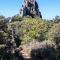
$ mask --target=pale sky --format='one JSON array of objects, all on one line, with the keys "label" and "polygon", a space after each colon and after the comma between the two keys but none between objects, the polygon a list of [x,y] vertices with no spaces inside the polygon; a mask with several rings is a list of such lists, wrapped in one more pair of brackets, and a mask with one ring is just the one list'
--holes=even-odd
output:
[{"label": "pale sky", "polygon": [[[59,15],[60,17],[60,0],[37,0],[39,6],[39,10],[40,10],[43,17],[43,19],[51,19],[55,17],[57,15]],[[13,15],[18,14],[21,7],[23,3],[23,0],[0,0],[0,15],[4,15],[4,16],[8,17],[15,16]]]}]

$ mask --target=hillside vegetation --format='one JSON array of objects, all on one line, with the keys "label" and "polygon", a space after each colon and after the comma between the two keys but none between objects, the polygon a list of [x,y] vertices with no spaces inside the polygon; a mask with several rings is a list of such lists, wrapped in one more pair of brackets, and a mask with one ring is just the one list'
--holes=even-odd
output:
[{"label": "hillside vegetation", "polygon": [[[36,52],[37,53],[38,53],[37,50],[40,51],[39,54],[36,55],[36,59],[38,55],[39,57],[40,55],[39,59],[38,60],[42,58],[44,59],[45,58],[52,60],[59,60],[60,58],[59,59],[60,54],[58,54],[60,49],[59,46],[60,48],[60,20],[59,19],[49,20],[40,19],[39,17],[32,18],[30,17],[24,17],[22,18],[18,16],[13,16],[11,21],[9,21],[4,17],[0,18],[0,24],[1,22],[0,27],[0,60],[2,59],[3,60],[6,58],[6,60],[7,60],[9,59],[5,57],[9,57],[10,59],[11,60],[14,58],[15,60],[16,56],[18,58],[16,60],[21,58],[22,57],[23,58],[21,55],[19,58],[14,54],[16,54],[16,50],[17,51],[20,51],[21,48],[26,49],[28,48],[22,48],[24,47],[23,46],[27,44],[27,46],[25,47],[28,47],[28,44],[31,44],[29,45],[31,49],[30,51],[32,58],[33,56],[32,60],[35,60],[34,56],[35,57],[34,53]],[[44,53],[47,55],[47,52],[45,52],[47,51],[51,52],[51,55],[48,57],[43,57],[45,56]],[[33,43],[34,44],[34,48],[33,51],[31,47],[33,46],[32,43],[32,41]],[[35,43],[37,42],[39,44],[35,45]],[[53,56],[54,56],[54,58],[50,57]],[[19,52],[17,52],[18,55],[18,53],[21,54]],[[41,57],[42,54],[44,56]],[[39,49],[43,48],[42,49],[42,50]],[[47,50],[45,51],[44,50],[44,49]],[[54,49],[55,52],[53,52]],[[33,41],[34,41],[35,41],[34,43]],[[41,46],[42,44],[42,48]],[[33,52],[34,50],[35,52]],[[38,47],[35,47],[36,46]]]}]

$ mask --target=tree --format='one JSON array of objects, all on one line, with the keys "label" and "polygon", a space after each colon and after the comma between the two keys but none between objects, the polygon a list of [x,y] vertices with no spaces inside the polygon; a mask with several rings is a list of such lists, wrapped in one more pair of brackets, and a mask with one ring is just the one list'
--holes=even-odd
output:
[{"label": "tree", "polygon": [[60,21],[60,16],[57,15],[57,17],[56,15],[53,22],[55,23],[59,23]]},{"label": "tree", "polygon": [[3,19],[5,19],[5,16],[1,15],[0,16],[0,20]]}]

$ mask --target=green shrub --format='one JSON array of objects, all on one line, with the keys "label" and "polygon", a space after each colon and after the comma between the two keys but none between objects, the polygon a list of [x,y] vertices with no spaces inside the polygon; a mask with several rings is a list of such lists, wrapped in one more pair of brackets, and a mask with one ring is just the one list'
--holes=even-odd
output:
[{"label": "green shrub", "polygon": [[37,17],[38,18],[23,18],[24,20],[20,22],[20,25],[18,27],[18,36],[19,34],[21,41],[22,39],[22,43],[24,43],[28,42],[28,41],[33,39],[37,39],[38,41],[45,40],[45,35],[48,30],[48,25],[47,21],[41,19]]},{"label": "green shrub", "polygon": [[55,23],[49,31],[47,35],[48,39],[49,40],[56,41],[54,42],[59,42],[60,40],[60,23],[56,24]]},{"label": "green shrub", "polygon": [[17,21],[22,21],[23,20],[22,17],[18,16],[20,15],[17,15],[13,16],[11,20],[12,22]]}]

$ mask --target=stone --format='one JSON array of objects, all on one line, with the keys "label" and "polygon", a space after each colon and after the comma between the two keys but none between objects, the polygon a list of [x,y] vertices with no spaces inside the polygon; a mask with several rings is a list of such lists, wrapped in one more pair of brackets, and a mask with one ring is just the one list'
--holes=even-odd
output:
[{"label": "stone", "polygon": [[41,19],[42,17],[40,10],[39,12],[39,7],[37,2],[35,1],[37,0],[24,0],[24,4],[23,4],[21,9],[20,10],[20,14],[21,18],[23,16],[32,16],[30,17],[39,16]]}]

